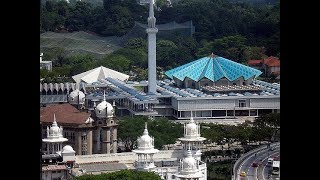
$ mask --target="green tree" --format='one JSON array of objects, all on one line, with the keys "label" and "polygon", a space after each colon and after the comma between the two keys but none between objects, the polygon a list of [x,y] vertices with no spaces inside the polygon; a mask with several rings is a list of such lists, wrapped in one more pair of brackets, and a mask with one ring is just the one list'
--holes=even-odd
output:
[{"label": "green tree", "polygon": [[118,50],[112,53],[115,54],[121,55],[128,59],[131,63],[132,65],[143,68],[147,68],[148,63],[147,60],[148,56],[146,51],[144,49],[138,48],[134,49],[126,48],[122,48]]},{"label": "green tree", "polygon": [[[120,119],[119,123],[118,134],[119,140],[123,142],[127,151],[131,151],[136,143],[137,138],[142,135],[144,130],[144,126],[145,122],[148,122],[148,127],[149,135],[153,136],[155,140],[155,148],[162,149],[163,145],[175,143],[176,140],[183,135],[183,130],[182,125],[178,123],[174,123],[165,118],[157,118],[151,122],[148,118],[144,116],[135,116],[133,117],[124,117]],[[166,131],[166,133],[163,133],[164,128]]]},{"label": "green tree", "polygon": [[133,63],[124,56],[119,54],[111,54],[109,55],[100,61],[100,63],[101,65],[117,71],[124,72],[129,71],[131,68],[131,63]]},{"label": "green tree", "polygon": [[175,43],[169,40],[161,40],[157,41],[157,50],[156,48],[157,54],[157,64],[161,67],[165,68],[170,65],[171,65],[171,63],[176,61],[177,58],[176,54],[178,50],[178,48]]},{"label": "green tree", "polygon": [[120,170],[122,171],[118,171],[110,173],[105,174],[93,175],[83,175],[76,178],[78,180],[101,180],[105,179],[116,180],[125,180],[123,179],[130,180],[161,180],[161,177],[157,174],[153,172],[148,172],[133,170]]},{"label": "green tree", "polygon": [[127,41],[129,42],[126,42],[125,46],[126,48],[135,49],[143,49],[147,50],[147,40],[142,38],[132,38]]}]

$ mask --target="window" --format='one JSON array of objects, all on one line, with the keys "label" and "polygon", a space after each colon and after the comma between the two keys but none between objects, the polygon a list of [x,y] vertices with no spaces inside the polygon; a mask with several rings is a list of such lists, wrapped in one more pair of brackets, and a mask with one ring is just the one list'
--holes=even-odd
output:
[{"label": "window", "polygon": [[101,114],[101,111],[99,109],[98,113]]},{"label": "window", "polygon": [[175,175],[171,175],[173,176],[170,178],[175,179]]},{"label": "window", "polygon": [[239,107],[246,107],[246,100],[239,100],[239,105],[238,103]]},{"label": "window", "polygon": [[81,137],[82,142],[83,141],[87,140],[87,136],[84,132]]}]

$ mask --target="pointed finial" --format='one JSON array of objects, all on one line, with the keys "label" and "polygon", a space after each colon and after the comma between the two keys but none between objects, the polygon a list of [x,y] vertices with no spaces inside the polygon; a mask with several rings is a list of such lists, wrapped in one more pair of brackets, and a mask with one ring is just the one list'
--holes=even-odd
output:
[{"label": "pointed finial", "polygon": [[216,55],[212,52],[209,57],[214,58],[219,56]]},{"label": "pointed finial", "polygon": [[190,122],[194,122],[193,117],[193,111],[191,111],[191,113]]},{"label": "pointed finial", "polygon": [[104,91],[104,97],[103,101],[106,101],[105,90]]},{"label": "pointed finial", "polygon": [[52,126],[57,126],[56,117],[54,112],[54,120]]},{"label": "pointed finial", "polygon": [[56,122],[56,117],[54,112],[54,122]]},{"label": "pointed finial", "polygon": [[147,122],[145,122],[145,128],[143,134],[144,135],[148,135],[147,124]]}]

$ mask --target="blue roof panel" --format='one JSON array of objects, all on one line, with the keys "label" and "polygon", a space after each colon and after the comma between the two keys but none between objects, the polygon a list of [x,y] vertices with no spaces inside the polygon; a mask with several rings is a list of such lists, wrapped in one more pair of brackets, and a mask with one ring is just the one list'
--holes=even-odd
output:
[{"label": "blue roof panel", "polygon": [[173,79],[173,77],[177,78],[182,81],[187,77],[195,81],[199,81],[205,77],[214,82],[222,78],[226,78],[231,81],[233,81],[241,77],[242,77],[246,80],[252,77],[257,77],[263,73],[258,70],[232,61],[222,57],[204,57],[189,63],[170,70],[165,72],[165,73],[169,78]]}]

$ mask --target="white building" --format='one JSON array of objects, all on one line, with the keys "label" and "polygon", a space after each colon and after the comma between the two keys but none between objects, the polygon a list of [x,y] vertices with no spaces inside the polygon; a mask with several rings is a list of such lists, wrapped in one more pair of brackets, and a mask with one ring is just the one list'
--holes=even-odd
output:
[{"label": "white building", "polygon": [[159,150],[155,149],[154,148],[154,138],[150,136],[149,135],[147,128],[147,122],[145,125],[145,128],[142,136],[138,138],[137,143],[138,141],[138,148],[132,151],[138,155],[138,159],[135,163],[135,168],[142,171],[153,171],[156,166],[155,166],[153,158],[153,155],[159,152]]},{"label": "white building", "polygon": [[44,61],[42,60],[43,54],[44,53],[40,53],[40,69],[47,69],[48,71],[52,71],[52,61]]},{"label": "white building", "polygon": [[154,148],[154,138],[148,135],[147,124],[146,125],[142,136],[138,138],[138,148],[132,151],[138,155],[138,160],[134,162],[134,166],[137,170],[144,171],[152,171],[158,173],[162,179],[171,180],[176,179],[187,180],[191,179],[196,180],[207,180],[207,170],[206,163],[201,160],[201,152],[200,148],[202,141],[206,139],[200,136],[200,125],[195,123],[191,116],[189,123],[184,126],[184,137],[178,139],[183,143],[184,150],[179,152],[182,154],[176,158],[168,158],[168,160],[172,162],[171,166],[161,167],[157,167],[153,158],[155,153],[161,152]]},{"label": "white building", "polygon": [[59,127],[56,121],[55,114],[53,123],[51,127],[47,126],[47,138],[42,139],[43,145],[46,147],[44,152],[43,150],[42,161],[42,167],[41,180],[64,180],[70,178],[69,173],[69,169],[72,168],[75,161],[75,152],[71,146],[67,145],[62,148],[62,143],[66,142],[69,140],[63,137],[63,129],[61,126]]}]

